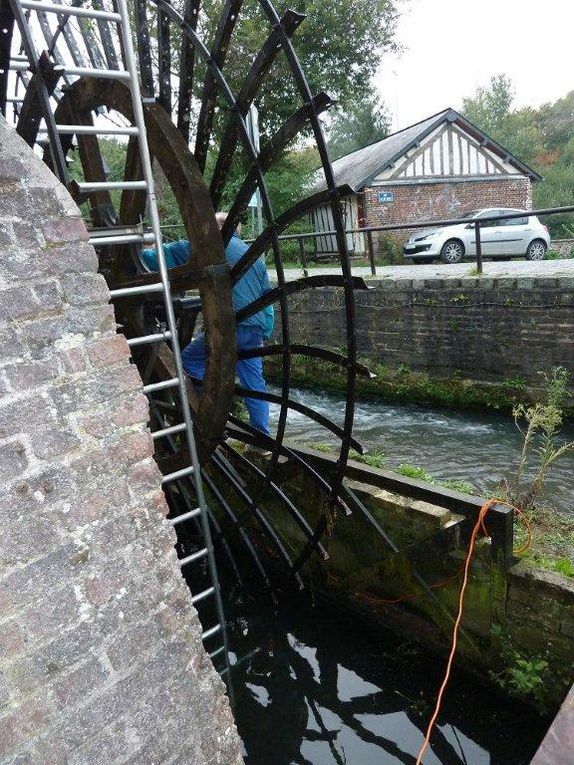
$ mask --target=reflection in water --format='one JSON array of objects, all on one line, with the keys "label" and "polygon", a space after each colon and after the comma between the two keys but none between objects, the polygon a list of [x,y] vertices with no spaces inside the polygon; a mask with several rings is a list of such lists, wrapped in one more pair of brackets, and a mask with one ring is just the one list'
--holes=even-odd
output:
[{"label": "reflection in water", "polygon": [[[245,746],[245,765],[414,765],[443,670],[443,662],[422,653],[421,649],[360,623],[349,622],[347,615],[330,606],[307,604],[300,595],[295,601],[282,598],[282,613],[274,616],[271,607],[259,601],[226,606],[234,626],[231,635],[237,725]],[[531,710],[502,696],[493,688],[482,686],[476,679],[461,675],[459,668],[451,682],[425,765],[527,765],[544,733],[544,722]]]},{"label": "reflection in water", "polygon": [[[363,402],[356,405],[354,435],[368,449],[382,448],[387,456],[389,468],[406,463],[422,467],[437,478],[463,480],[473,485],[479,494],[492,492],[504,474],[510,474],[518,458],[521,445],[521,437],[511,418],[488,413],[458,412],[407,405],[390,405],[380,402]],[[574,457],[570,454],[554,465],[548,483],[548,490],[553,493],[552,502],[559,509],[574,512],[574,486],[571,479]],[[295,441],[327,443],[337,447],[339,442],[330,432],[296,412],[289,412],[286,437]],[[343,399],[335,396],[300,390],[292,390],[291,397],[306,404],[341,425],[344,414]],[[564,431],[564,440],[574,440],[574,428],[568,426]],[[271,406],[271,423],[277,423],[279,407]]]}]

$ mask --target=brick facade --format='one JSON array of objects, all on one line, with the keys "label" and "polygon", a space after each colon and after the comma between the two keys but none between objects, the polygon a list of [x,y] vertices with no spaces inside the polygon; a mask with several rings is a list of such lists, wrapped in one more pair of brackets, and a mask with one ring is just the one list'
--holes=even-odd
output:
[{"label": "brick facade", "polygon": [[174,549],[174,535],[163,519],[167,509],[147,427],[148,410],[138,372],[130,362],[127,342],[118,335],[105,281],[96,273],[97,260],[78,210],[63,187],[0,116],[0,479],[2,519],[0,542],[0,764],[69,765],[178,763],[188,765],[241,765],[240,745],[222,683],[203,649],[200,624],[181,576]]},{"label": "brick facade", "polygon": [[[506,177],[496,180],[463,180],[455,182],[421,183],[386,185],[382,187],[367,187],[364,192],[365,226],[375,226],[431,220],[457,218],[473,210],[488,207],[507,207],[523,209],[530,209],[532,205],[532,191],[531,180],[526,177]],[[379,203],[378,198],[379,191],[394,192],[394,201],[390,203]],[[402,243],[411,235],[413,231],[396,231],[395,237]]]}]

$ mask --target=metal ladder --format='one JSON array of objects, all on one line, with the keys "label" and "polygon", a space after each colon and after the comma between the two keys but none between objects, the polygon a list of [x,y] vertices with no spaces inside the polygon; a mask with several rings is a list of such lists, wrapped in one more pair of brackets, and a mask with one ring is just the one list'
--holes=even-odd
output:
[{"label": "metal ladder", "polygon": [[[221,635],[221,645],[208,649],[210,658],[221,657],[225,663],[219,674],[225,675],[231,697],[230,668],[226,624],[208,516],[186,387],[168,272],[164,255],[151,161],[146,132],[143,106],[126,0],[114,0],[117,13],[83,7],[66,6],[55,3],[32,0],[10,0],[25,43],[27,21],[23,10],[40,12],[44,14],[69,15],[117,24],[120,37],[125,69],[110,69],[90,68],[57,64],[55,68],[65,76],[81,76],[122,80],[130,87],[135,124],[128,127],[104,127],[80,125],[56,125],[51,110],[43,109],[49,135],[55,138],[61,134],[121,135],[137,137],[143,172],[143,180],[114,182],[77,182],[79,192],[86,193],[101,190],[145,190],[147,194],[147,208],[151,223],[151,232],[146,232],[142,226],[116,227],[110,229],[109,233],[101,229],[90,238],[90,243],[98,247],[132,243],[155,245],[159,267],[159,279],[156,283],[110,291],[111,297],[116,298],[154,293],[163,293],[167,327],[166,331],[128,339],[128,346],[133,347],[170,340],[177,374],[172,379],[144,385],[143,391],[147,396],[164,389],[177,389],[184,422],[152,432],[154,440],[170,437],[177,433],[185,433],[192,464],[162,477],[162,487],[185,478],[193,482],[197,507],[169,520],[174,527],[192,521],[200,523],[203,547],[178,561],[182,569],[207,559],[210,586],[191,597],[191,602],[195,604],[208,598],[214,598],[218,623],[202,631],[202,640],[204,644]],[[37,63],[39,58],[28,35],[26,47],[27,57]],[[24,61],[17,61],[13,69],[23,69]],[[45,106],[50,102],[46,92],[42,99]]]}]

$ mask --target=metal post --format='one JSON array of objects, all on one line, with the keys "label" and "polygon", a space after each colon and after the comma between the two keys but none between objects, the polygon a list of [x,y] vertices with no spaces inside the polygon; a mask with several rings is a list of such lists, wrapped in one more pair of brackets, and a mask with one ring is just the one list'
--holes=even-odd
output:
[{"label": "metal post", "polygon": [[482,254],[480,232],[480,222],[477,220],[474,224],[475,231],[476,251],[476,266],[478,274],[482,274],[483,270],[482,258]]},{"label": "metal post", "polygon": [[366,234],[368,255],[371,269],[371,274],[376,276],[376,269],[374,255],[374,250],[372,237],[372,233],[371,229],[366,229]]},{"label": "metal post", "polygon": [[303,238],[299,238],[298,243],[299,241],[299,250],[301,265],[304,272],[306,273],[307,269],[306,256]]}]

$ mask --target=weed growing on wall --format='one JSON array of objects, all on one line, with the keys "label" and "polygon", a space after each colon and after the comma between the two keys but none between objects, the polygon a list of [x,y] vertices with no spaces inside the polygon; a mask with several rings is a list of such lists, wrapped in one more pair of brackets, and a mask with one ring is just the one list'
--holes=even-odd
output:
[{"label": "weed growing on wall", "polygon": [[513,477],[503,479],[502,488],[507,499],[525,511],[532,511],[545,494],[547,478],[556,461],[574,449],[574,442],[562,442],[560,437],[563,421],[563,409],[569,377],[568,371],[562,367],[555,367],[550,374],[543,373],[546,393],[546,401],[529,406],[521,404],[514,407],[513,413],[516,425],[523,437],[522,446],[516,471]]},{"label": "weed growing on wall", "polygon": [[543,656],[530,654],[519,651],[513,644],[509,636],[498,626],[493,626],[491,630],[493,641],[498,650],[501,663],[500,669],[489,673],[492,679],[497,685],[510,694],[533,702],[541,712],[546,712],[546,685],[549,666],[548,662]]}]

